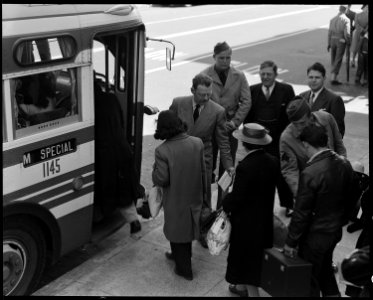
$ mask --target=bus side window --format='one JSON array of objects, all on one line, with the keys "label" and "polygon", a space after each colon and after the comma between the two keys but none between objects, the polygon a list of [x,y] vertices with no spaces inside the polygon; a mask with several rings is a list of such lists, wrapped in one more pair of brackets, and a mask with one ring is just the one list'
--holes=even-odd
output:
[{"label": "bus side window", "polygon": [[62,70],[54,71],[27,76],[18,78],[13,80],[14,113],[16,129],[20,129],[63,118],[76,115],[78,114],[78,109],[76,93],[76,73],[74,69],[64,69]]}]

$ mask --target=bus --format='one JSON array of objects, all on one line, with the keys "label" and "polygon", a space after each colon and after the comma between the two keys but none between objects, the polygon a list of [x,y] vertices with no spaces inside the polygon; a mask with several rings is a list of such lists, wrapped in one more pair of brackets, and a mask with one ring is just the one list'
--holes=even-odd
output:
[{"label": "bus", "polygon": [[79,5],[37,4],[2,4],[2,69],[3,197],[3,295],[27,295],[32,293],[38,285],[46,266],[56,263],[60,257],[92,240],[97,232],[103,237],[124,225],[116,207],[110,209],[111,217],[97,223],[95,203],[106,201],[95,196],[98,171],[95,164],[98,144],[95,138],[95,121],[100,111],[95,111],[95,86],[102,92],[115,95],[119,103],[125,136],[133,153],[136,167],[140,173],[141,163],[143,124],[143,114],[156,114],[157,108],[144,105],[145,49],[148,39],[172,44],[173,51],[167,46],[165,56],[167,69],[171,70],[171,64],[176,48],[170,41],[148,38],[138,9],[133,5]]}]

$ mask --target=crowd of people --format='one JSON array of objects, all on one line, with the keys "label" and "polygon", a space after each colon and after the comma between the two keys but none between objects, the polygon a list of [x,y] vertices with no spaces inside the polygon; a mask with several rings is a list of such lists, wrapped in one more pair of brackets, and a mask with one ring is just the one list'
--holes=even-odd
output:
[{"label": "crowd of people", "polygon": [[[291,218],[283,253],[289,256],[297,254],[312,264],[311,296],[340,296],[334,272],[332,257],[334,249],[342,237],[342,227],[346,225],[357,202],[354,188],[356,184],[355,173],[348,159],[343,140],[345,129],[345,108],[341,97],[325,87],[326,69],[318,61],[307,69],[309,90],[296,96],[291,85],[276,81],[277,67],[273,61],[264,61],[260,66],[261,83],[250,87],[243,73],[230,65],[232,51],[227,42],[216,44],[213,51],[214,64],[195,76],[192,81],[192,95],[173,99],[169,109],[159,113],[155,138],[165,141],[156,148],[152,176],[154,184],[162,187],[164,194],[164,232],[171,245],[171,252],[166,252],[166,257],[175,261],[175,273],[189,280],[193,280],[191,242],[201,237],[199,216],[203,207],[211,207],[211,183],[215,181],[214,174],[217,154],[220,150],[219,177],[226,170],[234,179],[232,191],[228,194],[220,193],[217,208],[221,208],[228,214],[232,225],[227,268],[225,278],[232,293],[242,296],[259,296],[261,268],[264,249],[273,247],[273,211],[276,188],[279,195],[280,205],[286,208],[286,215]],[[234,168],[236,152],[240,140],[247,155]]]},{"label": "crowd of people", "polygon": [[[234,179],[231,192],[226,193],[219,189],[217,209],[223,209],[228,215],[232,226],[225,278],[231,292],[240,296],[259,296],[260,279],[264,249],[273,247],[273,212],[276,189],[279,197],[280,205],[286,209],[286,216],[291,217],[284,249],[285,255],[292,256],[296,255],[312,263],[311,296],[340,296],[333,268],[333,252],[337,244],[342,238],[342,227],[347,224],[357,203],[355,171],[347,158],[347,152],[343,140],[345,132],[345,107],[341,97],[325,87],[326,68],[318,61],[307,68],[309,90],[296,96],[292,85],[276,80],[278,68],[274,61],[267,60],[260,64],[259,72],[261,83],[250,86],[244,73],[231,65],[232,49],[226,42],[216,43],[213,52],[214,64],[203,70],[192,79],[191,95],[174,98],[168,110],[159,112],[154,138],[164,141],[156,148],[152,176],[153,184],[162,188],[163,192],[162,202],[164,210],[164,235],[170,243],[171,251],[165,253],[166,258],[175,261],[174,273],[188,280],[193,280],[192,261],[192,240],[200,240],[201,244],[207,246],[201,239],[201,213],[204,208],[211,209],[211,186],[225,171]],[[348,7],[341,5],[339,13],[330,23],[327,48],[331,53],[331,84],[341,84],[337,79],[343,56],[351,40],[350,20],[347,16]],[[358,69],[356,81],[367,80],[366,53],[356,45],[352,59],[358,54]],[[355,14],[354,19],[357,44],[363,45],[364,39],[368,37],[368,28],[361,23],[361,14]],[[236,163],[236,153],[240,141],[247,154],[240,162]],[[133,199],[144,196],[144,191],[133,192]],[[369,228],[369,218],[365,212],[365,226]],[[139,232],[140,228],[131,228],[133,232]]]}]

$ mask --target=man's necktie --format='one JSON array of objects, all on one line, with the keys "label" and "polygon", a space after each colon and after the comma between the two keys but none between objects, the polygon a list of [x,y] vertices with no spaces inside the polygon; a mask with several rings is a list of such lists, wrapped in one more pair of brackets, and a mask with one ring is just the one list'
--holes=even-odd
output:
[{"label": "man's necktie", "polygon": [[199,111],[200,105],[198,104],[196,104],[193,114],[193,118],[195,123],[196,121],[199,116]]},{"label": "man's necktie", "polygon": [[270,92],[269,87],[265,87],[265,96],[267,100],[270,98]]},{"label": "man's necktie", "polygon": [[309,105],[312,106],[314,101],[315,95],[313,92],[311,92],[309,101]]}]

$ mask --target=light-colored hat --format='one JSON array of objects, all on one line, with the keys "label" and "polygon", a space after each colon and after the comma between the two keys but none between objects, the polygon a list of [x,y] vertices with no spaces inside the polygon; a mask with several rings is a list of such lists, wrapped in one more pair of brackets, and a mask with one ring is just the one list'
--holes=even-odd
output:
[{"label": "light-colored hat", "polygon": [[236,139],[250,144],[261,145],[266,145],[270,143],[271,143],[272,139],[268,132],[262,125],[255,123],[248,123],[243,125],[243,129],[239,130],[239,129],[235,130],[232,134]]}]

